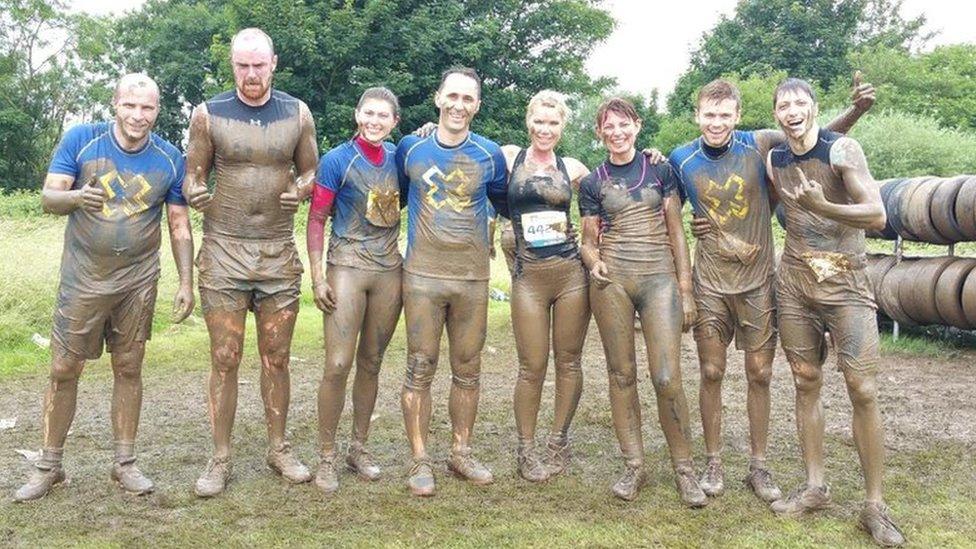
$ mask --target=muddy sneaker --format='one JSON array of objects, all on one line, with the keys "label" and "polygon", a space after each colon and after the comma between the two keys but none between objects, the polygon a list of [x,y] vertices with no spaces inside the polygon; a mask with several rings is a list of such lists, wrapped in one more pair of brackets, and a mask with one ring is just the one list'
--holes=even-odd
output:
[{"label": "muddy sneaker", "polygon": [[61,467],[52,467],[48,469],[44,469],[34,466],[28,481],[15,492],[13,499],[16,502],[24,502],[41,498],[48,494],[52,487],[59,484],[64,481],[66,477]]},{"label": "muddy sneaker", "polygon": [[351,444],[346,460],[347,466],[361,478],[370,481],[375,481],[379,479],[381,475],[381,469],[373,462],[371,454],[360,444]]},{"label": "muddy sneaker", "polygon": [[568,438],[562,441],[551,438],[547,441],[546,456],[543,461],[549,477],[558,475],[566,471],[569,466],[572,456],[571,443]]},{"label": "muddy sneaker", "polygon": [[545,481],[549,478],[550,474],[545,466],[536,454],[534,446],[519,447],[517,453],[517,468],[519,476],[528,481],[537,483]]},{"label": "muddy sneaker", "polygon": [[771,503],[782,498],[782,494],[780,488],[773,482],[771,473],[764,467],[756,467],[750,466],[750,470],[747,476],[743,479],[743,483],[760,499],[768,503]]},{"label": "muddy sneaker", "polygon": [[693,508],[697,508],[704,507],[708,502],[707,497],[702,489],[691,465],[679,465],[675,470],[675,483],[681,499],[686,506]]},{"label": "muddy sneaker", "polygon": [[289,482],[294,484],[298,484],[310,481],[312,476],[308,468],[299,461],[293,454],[289,443],[285,443],[277,448],[269,448],[266,459],[266,462],[270,468],[279,474]]},{"label": "muddy sneaker", "polygon": [[819,510],[827,508],[831,502],[829,486],[816,487],[812,487],[804,483],[785,498],[777,500],[771,503],[770,507],[773,512],[779,515],[798,515],[807,512]]},{"label": "muddy sneaker", "polygon": [[724,492],[724,472],[721,460],[717,459],[709,459],[707,466],[699,482],[700,488],[707,496],[712,497],[721,496]]},{"label": "muddy sneaker", "polygon": [[472,457],[470,449],[460,452],[452,451],[449,456],[447,464],[450,471],[459,476],[476,485],[485,485],[493,483],[493,476],[490,470]]},{"label": "muddy sneaker", "polygon": [[425,497],[433,496],[435,493],[435,481],[432,464],[429,458],[423,458],[421,459],[415,459],[409,473],[409,477],[407,483],[410,490],[414,496]]},{"label": "muddy sneaker", "polygon": [[209,460],[205,470],[196,482],[194,490],[195,494],[199,497],[212,497],[220,494],[225,490],[227,482],[230,480],[232,473],[232,465],[228,456],[224,458],[212,458]]},{"label": "muddy sneaker", "polygon": [[150,493],[154,490],[154,483],[140,471],[133,461],[125,463],[114,462],[111,472],[111,478],[119,484],[126,492],[137,495],[144,495]]},{"label": "muddy sneaker", "polygon": [[890,517],[890,509],[882,503],[872,502],[866,502],[860,514],[860,527],[870,534],[875,542],[882,547],[894,547],[903,545],[905,541],[903,534]]},{"label": "muddy sneaker", "polygon": [[642,465],[636,466],[627,465],[624,474],[615,482],[611,488],[613,494],[617,497],[626,501],[632,501],[637,498],[640,490],[647,480],[646,472]]},{"label": "muddy sneaker", "polygon": [[338,475],[335,463],[338,457],[335,451],[327,454],[322,455],[314,480],[314,485],[328,495],[335,493],[339,487]]}]

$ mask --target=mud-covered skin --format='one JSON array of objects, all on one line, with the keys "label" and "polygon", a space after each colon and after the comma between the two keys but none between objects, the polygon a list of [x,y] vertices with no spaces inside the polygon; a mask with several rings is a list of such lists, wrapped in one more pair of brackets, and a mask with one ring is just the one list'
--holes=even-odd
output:
[{"label": "mud-covered skin", "polygon": [[402,261],[397,245],[400,223],[399,193],[398,178],[395,163],[395,147],[389,143],[383,143],[384,157],[382,165],[374,166],[367,160],[354,142],[350,141],[331,150],[321,160],[316,181],[336,193],[332,211],[332,231],[329,241],[327,259],[328,265],[339,265],[369,270],[384,270],[399,269]]},{"label": "mud-covered skin", "polygon": [[336,310],[324,315],[325,367],[318,394],[319,438],[321,454],[325,455],[334,451],[336,432],[344,404],[347,377],[355,361],[355,374],[352,393],[353,411],[352,442],[365,445],[378,388],[378,376],[385,351],[395,330],[401,309],[401,269],[379,271],[363,270],[345,266],[331,265],[326,272],[327,282],[337,296]]},{"label": "mud-covered skin", "polygon": [[[864,228],[884,225],[885,217],[877,186],[869,172],[862,151],[855,141],[812,126],[805,131],[796,130],[786,145],[772,149],[766,166],[787,211],[787,242],[779,269],[777,293],[779,327],[782,346],[790,363],[796,388],[796,416],[808,486],[825,486],[823,442],[824,422],[820,398],[824,355],[823,331],[829,329],[853,407],[853,433],[865,481],[866,501],[881,503],[884,466],[884,432],[877,397],[878,334],[872,288],[864,270]],[[776,115],[782,125],[816,113],[816,103],[810,109],[808,95],[790,90],[778,96]],[[810,259],[825,255],[836,260],[837,272],[819,281]]]},{"label": "mud-covered skin", "polygon": [[610,176],[609,163],[604,163],[583,179],[580,186],[580,216],[599,216],[601,223],[599,250],[602,261],[606,263],[612,272],[637,276],[675,272],[674,258],[662,209],[664,195],[675,191],[676,182],[671,168],[666,164],[651,165],[643,154],[636,154],[631,162],[620,170],[626,170],[623,176]]},{"label": "mud-covered skin", "polygon": [[673,274],[655,274],[638,276],[611,272],[612,283],[604,287],[592,284],[589,290],[591,307],[599,329],[607,361],[612,417],[621,450],[628,466],[643,465],[644,457],[641,429],[641,411],[638,397],[634,332],[634,313],[638,315],[648,354],[648,363],[656,396],[659,420],[670,450],[673,464],[691,459],[688,411],[679,368],[682,312],[677,283]]},{"label": "mud-covered skin", "polygon": [[504,256],[510,275],[514,274],[516,251],[516,243],[514,231],[512,224],[509,220],[501,219],[501,231],[499,240],[499,244]]},{"label": "mud-covered skin", "polygon": [[270,446],[277,449],[285,446],[285,427],[290,397],[288,369],[291,339],[297,314],[302,267],[293,242],[293,207],[287,207],[283,194],[307,195],[310,185],[298,186],[295,179],[311,183],[317,163],[314,124],[306,104],[275,89],[260,107],[243,103],[235,89],[216,96],[195,109],[191,121],[184,192],[194,205],[195,190],[214,168],[216,175],[211,199],[204,206],[204,241],[197,259],[200,270],[201,299],[210,336],[212,366],[209,384],[209,403],[215,460],[230,458],[231,436],[236,408],[238,375],[248,308],[254,309],[261,366],[261,384]]},{"label": "mud-covered skin", "polygon": [[452,452],[464,453],[468,451],[477,409],[480,387],[481,352],[486,338],[488,291],[487,281],[473,280],[449,280],[425,277],[404,271],[402,288],[405,320],[407,328],[407,368],[401,400],[408,440],[415,460],[427,458],[426,442],[428,437],[431,414],[430,388],[439,358],[441,336],[446,326],[448,336],[452,382],[449,399],[449,410],[453,431]]}]

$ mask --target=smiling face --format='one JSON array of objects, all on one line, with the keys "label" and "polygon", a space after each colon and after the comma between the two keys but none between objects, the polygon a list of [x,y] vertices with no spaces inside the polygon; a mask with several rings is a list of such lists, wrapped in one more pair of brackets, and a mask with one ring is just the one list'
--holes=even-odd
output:
[{"label": "smiling face", "polygon": [[462,133],[469,130],[471,122],[480,107],[480,101],[478,83],[471,77],[458,73],[454,73],[447,76],[442,85],[435,95],[435,103],[439,109],[439,129],[452,133]]},{"label": "smiling face", "polygon": [[555,148],[561,137],[565,122],[559,110],[550,106],[540,105],[535,107],[527,117],[527,124],[532,147],[541,152],[548,152]]},{"label": "smiling face", "polygon": [[598,136],[608,151],[612,155],[625,156],[634,149],[637,136],[641,128],[641,122],[614,111],[607,111],[598,130]]},{"label": "smiling face", "polygon": [[387,138],[400,119],[395,114],[393,106],[387,101],[380,99],[366,99],[355,112],[355,117],[359,134],[369,142],[376,144],[381,142]]},{"label": "smiling face", "polygon": [[799,89],[787,89],[777,93],[774,109],[774,115],[781,128],[789,139],[800,141],[815,125],[818,112],[817,103],[809,93]]},{"label": "smiling face", "polygon": [[740,119],[740,108],[738,102],[733,99],[723,99],[718,101],[703,99],[696,110],[695,120],[698,125],[705,143],[711,147],[722,147],[728,143],[735,128]]},{"label": "smiling face", "polygon": [[140,84],[124,85],[117,89],[114,104],[116,126],[121,141],[130,146],[140,144],[145,140],[155,124],[158,114],[159,93],[155,85]]},{"label": "smiling face", "polygon": [[239,95],[244,102],[256,106],[264,103],[270,95],[273,75],[277,62],[277,56],[273,54],[270,45],[262,39],[242,39],[233,45],[231,60],[236,87]]}]

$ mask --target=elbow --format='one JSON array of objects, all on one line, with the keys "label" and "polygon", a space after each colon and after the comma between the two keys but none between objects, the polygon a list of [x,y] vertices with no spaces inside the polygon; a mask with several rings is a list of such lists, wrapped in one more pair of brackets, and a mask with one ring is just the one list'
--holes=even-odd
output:
[{"label": "elbow", "polygon": [[887,222],[887,215],[884,207],[882,205],[878,210],[873,217],[868,228],[874,231],[882,231],[885,229]]}]

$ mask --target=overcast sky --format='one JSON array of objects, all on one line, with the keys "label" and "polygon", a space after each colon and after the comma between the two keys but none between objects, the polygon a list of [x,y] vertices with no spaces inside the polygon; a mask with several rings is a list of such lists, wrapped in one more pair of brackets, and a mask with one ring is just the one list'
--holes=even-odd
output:
[{"label": "overcast sky", "polygon": [[[712,28],[723,15],[732,16],[737,0],[686,0],[675,2],[651,2],[647,0],[605,0],[604,4],[618,22],[616,30],[608,40],[596,48],[586,64],[592,76],[615,76],[621,89],[646,95],[654,88],[659,88],[663,100],[688,64],[691,50],[696,46],[703,33]],[[928,20],[928,31],[941,31],[930,43],[930,48],[943,43],[976,42],[976,5],[965,0],[905,0],[902,11],[903,17],[908,18],[924,13]],[[131,0],[123,6],[116,0],[69,0],[74,9],[99,14],[118,12],[141,5],[142,0]]]}]

